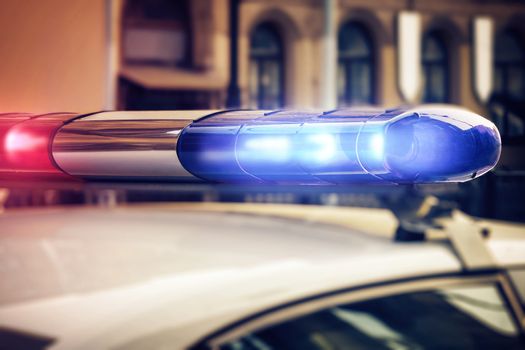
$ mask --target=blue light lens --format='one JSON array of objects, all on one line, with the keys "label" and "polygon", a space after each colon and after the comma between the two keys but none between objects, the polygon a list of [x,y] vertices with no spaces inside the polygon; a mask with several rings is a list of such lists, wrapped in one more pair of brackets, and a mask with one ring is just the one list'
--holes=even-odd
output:
[{"label": "blue light lens", "polygon": [[403,183],[465,181],[481,175],[496,165],[502,147],[498,131],[492,123],[480,116],[459,108],[423,106],[412,110],[370,111],[346,109],[325,113],[279,111],[268,113],[261,111],[247,111],[225,112],[195,122],[182,131],[178,144],[178,155],[184,167],[195,175],[209,181],[224,182],[262,182],[286,184]]}]

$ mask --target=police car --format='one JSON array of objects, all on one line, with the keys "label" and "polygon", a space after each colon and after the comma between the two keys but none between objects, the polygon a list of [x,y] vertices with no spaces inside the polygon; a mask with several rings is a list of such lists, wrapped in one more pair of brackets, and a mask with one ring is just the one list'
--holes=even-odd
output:
[{"label": "police car", "polygon": [[301,114],[284,112],[239,112],[217,113],[179,125],[181,115],[157,112],[147,118],[139,112],[115,112],[73,117],[69,113],[27,118],[4,133],[3,175],[68,179],[171,180],[178,178],[229,183],[233,186],[300,186],[304,191],[335,191],[333,186],[372,183],[384,196],[385,209],[378,209],[288,204],[199,203],[114,204],[107,207],[51,207],[40,209],[8,210],[0,216],[0,347],[20,349],[383,349],[525,349],[525,227],[517,225],[477,220],[443,204],[433,196],[401,196],[390,198],[391,189],[422,182],[464,181],[482,175],[497,163],[501,143],[494,125],[469,113],[428,109],[370,112],[354,111]]},{"label": "police car", "polygon": [[525,290],[525,239],[523,226],[475,221],[457,211],[441,222],[441,229],[429,229],[425,240],[405,242],[393,239],[397,221],[389,210],[275,204],[177,203],[117,206],[112,208],[58,208],[11,211],[0,216],[0,274],[0,338],[4,348],[35,349],[377,349],[521,349],[525,347],[523,335]]}]

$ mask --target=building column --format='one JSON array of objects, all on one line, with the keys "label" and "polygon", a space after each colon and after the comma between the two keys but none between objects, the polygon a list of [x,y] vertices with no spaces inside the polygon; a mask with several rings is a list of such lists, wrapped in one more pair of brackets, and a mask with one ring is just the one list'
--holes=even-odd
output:
[{"label": "building column", "polygon": [[227,92],[227,99],[226,104],[227,108],[239,108],[241,104],[240,97],[240,90],[238,80],[238,60],[239,20],[239,12],[240,0],[230,0],[229,17],[230,45],[230,79]]},{"label": "building column", "polygon": [[485,16],[478,16],[474,18],[473,25],[473,54],[474,90],[478,99],[484,103],[488,101],[493,88],[493,38],[494,26],[492,18]]},{"label": "building column", "polygon": [[335,21],[337,0],[324,0],[324,25],[322,39],[322,46],[320,74],[320,95],[321,93],[320,107],[326,110],[334,109],[337,105],[337,83],[336,79],[337,61],[337,48],[336,25]]},{"label": "building column", "polygon": [[422,85],[421,72],[421,56],[422,22],[420,13],[413,11],[401,11],[398,15],[397,31],[398,67],[398,85],[402,96],[405,102],[412,103],[416,103],[420,97]]},{"label": "building column", "polygon": [[120,26],[123,9],[123,0],[105,0],[105,28],[106,64],[105,81],[104,85],[105,93],[104,109],[109,110],[113,110],[117,108],[117,99],[118,79],[120,63],[120,52],[121,32]]}]

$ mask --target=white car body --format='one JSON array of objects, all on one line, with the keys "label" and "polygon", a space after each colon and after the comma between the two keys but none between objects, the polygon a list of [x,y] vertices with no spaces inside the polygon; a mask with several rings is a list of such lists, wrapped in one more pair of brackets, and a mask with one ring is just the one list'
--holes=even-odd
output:
[{"label": "white car body", "polygon": [[[464,274],[464,267],[451,245],[445,240],[404,243],[394,242],[388,235],[395,225],[393,217],[385,210],[283,205],[234,205],[196,204],[145,205],[108,208],[57,208],[6,212],[0,216],[0,327],[54,338],[49,349],[182,349],[190,347],[209,335],[242,319],[275,307],[314,296],[376,284],[437,276],[453,276]],[[498,267],[525,266],[525,229],[521,226],[486,224],[493,227],[493,232],[487,240],[487,245]]]}]

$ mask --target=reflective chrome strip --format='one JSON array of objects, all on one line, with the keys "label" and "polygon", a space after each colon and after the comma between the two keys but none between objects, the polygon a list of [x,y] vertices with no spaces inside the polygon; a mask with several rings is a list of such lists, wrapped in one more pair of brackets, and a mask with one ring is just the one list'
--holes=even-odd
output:
[{"label": "reflective chrome strip", "polygon": [[222,110],[189,110],[185,111],[111,111],[92,114],[81,119],[84,121],[92,121],[128,120],[187,120],[192,121],[211,114],[214,114]]},{"label": "reflective chrome strip", "polygon": [[103,112],[78,119],[64,126],[56,133],[52,147],[52,155],[57,165],[65,172],[74,176],[88,178],[93,177],[106,178],[110,177],[123,178],[134,178],[197,179],[184,169],[179,161],[176,151],[180,131],[196,119],[216,111],[149,111],[145,112],[125,111]]}]

